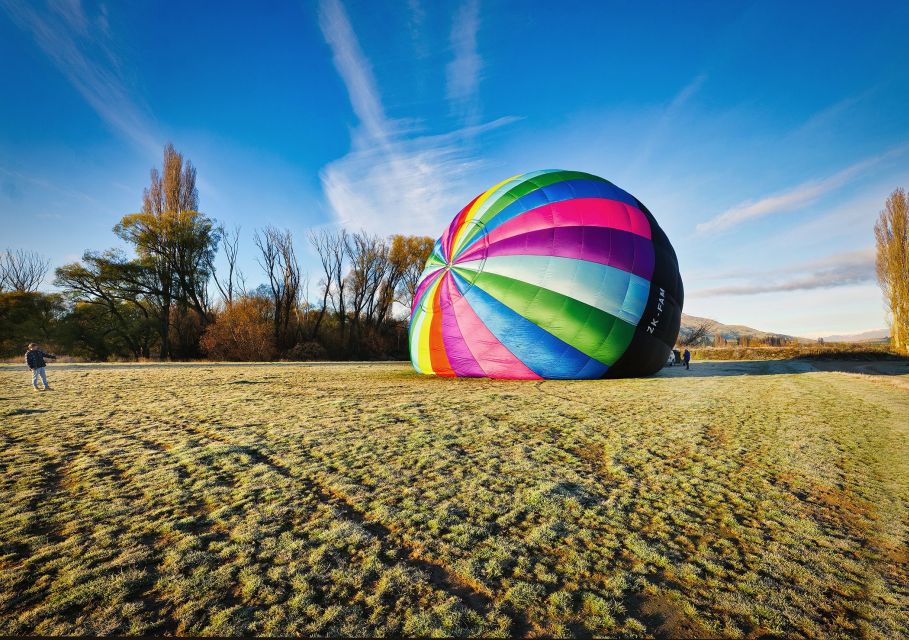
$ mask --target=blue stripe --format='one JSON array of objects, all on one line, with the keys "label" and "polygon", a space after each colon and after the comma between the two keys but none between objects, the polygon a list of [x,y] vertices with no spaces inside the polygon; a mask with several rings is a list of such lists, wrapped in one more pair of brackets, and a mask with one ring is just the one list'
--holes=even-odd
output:
[{"label": "blue stripe", "polygon": [[649,294],[649,282],[631,273],[608,265],[568,257],[520,254],[488,257],[483,261],[468,261],[459,263],[456,268],[496,274],[549,290],[585,303],[618,318],[631,325],[637,325],[644,311]]},{"label": "blue stripe", "polygon": [[518,314],[476,286],[472,286],[457,273],[451,272],[462,295],[485,325],[504,346],[530,369],[543,378],[560,379],[601,378],[609,367],[590,357],[554,336],[529,320]]},{"label": "blue stripe", "polygon": [[523,196],[507,206],[484,225],[482,231],[470,240],[469,244],[461,248],[457,254],[462,253],[484,236],[497,227],[529,210],[548,204],[564,201],[576,198],[600,198],[618,201],[637,208],[638,204],[634,197],[620,188],[610,183],[598,180],[578,179],[559,182],[539,188]]}]

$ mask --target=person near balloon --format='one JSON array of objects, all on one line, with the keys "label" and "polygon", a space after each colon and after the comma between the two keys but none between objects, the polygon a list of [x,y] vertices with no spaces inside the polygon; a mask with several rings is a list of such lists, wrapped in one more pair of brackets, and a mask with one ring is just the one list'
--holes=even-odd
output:
[{"label": "person near balloon", "polygon": [[684,351],[683,355],[683,359],[686,370],[688,370],[691,368],[689,366],[691,358],[691,354],[687,347]]},{"label": "person near balloon", "polygon": [[39,376],[43,384],[43,391],[50,390],[47,380],[45,370],[46,365],[45,358],[56,359],[56,355],[41,351],[36,343],[32,343],[28,345],[28,350],[25,356],[26,363],[32,374],[32,382],[35,389],[39,390],[38,382]]}]

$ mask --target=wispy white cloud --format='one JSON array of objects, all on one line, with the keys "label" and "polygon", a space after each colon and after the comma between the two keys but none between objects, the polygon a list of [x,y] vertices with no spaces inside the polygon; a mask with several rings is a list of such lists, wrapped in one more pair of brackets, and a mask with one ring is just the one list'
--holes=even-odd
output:
[{"label": "wispy white cloud", "polygon": [[386,118],[372,70],[361,49],[346,12],[340,0],[324,0],[320,5],[319,18],[320,26],[324,36],[332,51],[334,64],[346,87],[355,114],[364,130],[365,136],[381,143],[387,141],[391,124]]},{"label": "wispy white cloud", "polygon": [[741,284],[690,291],[687,296],[694,298],[725,296],[737,296],[816,289],[826,289],[865,283],[875,279],[875,252],[872,248],[860,250],[832,254],[820,259],[809,261],[786,267],[764,271],[744,271],[719,274],[716,279],[735,278],[746,278],[748,282]]},{"label": "wispy white cloud", "polygon": [[697,225],[696,229],[698,233],[714,232],[729,229],[747,221],[775,214],[792,211],[811,204],[823,196],[844,186],[874,167],[905,152],[909,148],[909,144],[903,144],[888,151],[853,164],[825,178],[807,181],[789,190],[754,201],[744,202],[729,209],[708,221]]},{"label": "wispy white cloud", "polygon": [[422,135],[386,115],[371,67],[361,48],[344,6],[337,0],[322,0],[319,13],[320,26],[331,49],[335,66],[345,85],[360,126],[353,132],[352,149],[348,154],[324,167],[321,173],[323,190],[337,222],[352,228],[361,228],[384,234],[395,232],[437,234],[441,223],[450,218],[465,201],[465,178],[481,164],[471,151],[471,141],[476,135],[512,122],[515,118],[505,118],[439,135]]},{"label": "wispy white cloud", "polygon": [[483,125],[441,135],[398,140],[384,145],[363,145],[324,168],[321,174],[323,189],[338,223],[351,228],[362,228],[384,234],[394,232],[438,234],[441,224],[456,213],[466,202],[465,179],[481,166],[481,162],[470,154],[465,142],[472,135],[503,126],[516,119],[506,117]]},{"label": "wispy white cloud", "polygon": [[150,121],[145,109],[141,108],[130,93],[122,74],[122,63],[115,53],[110,34],[106,9],[102,8],[97,16],[90,16],[86,14],[79,0],[56,0],[44,4],[15,0],[0,0],[0,5],[19,28],[31,34],[35,42],[98,115],[113,129],[137,145],[151,152],[158,153],[161,147],[152,133]]},{"label": "wispy white cloud", "polygon": [[461,111],[468,123],[475,123],[479,115],[478,91],[482,62],[477,46],[477,38],[480,25],[480,17],[478,0],[466,0],[458,11],[453,22],[450,34],[450,43],[455,58],[446,66],[446,86],[447,96],[457,110]]},{"label": "wispy white cloud", "polygon": [[426,16],[425,10],[421,3],[421,0],[408,0],[409,18],[408,24],[416,58],[422,59],[429,55],[429,43],[423,32]]},{"label": "wispy white cloud", "polygon": [[[90,203],[97,204],[97,199],[81,191],[65,188],[56,182],[32,176],[19,172],[0,167],[0,176],[6,176],[7,180],[2,183],[3,187],[2,191],[11,199],[19,199],[35,187],[56,192],[75,199],[80,199]],[[31,188],[25,185],[32,185]]]},{"label": "wispy white cloud", "polygon": [[697,94],[707,80],[707,74],[700,73],[685,85],[670,101],[661,111],[659,116],[639,146],[627,170],[628,174],[633,175],[649,160],[655,150],[662,144],[670,128],[691,98]]},{"label": "wispy white cloud", "polygon": [[713,269],[690,272],[688,276],[697,281],[718,281],[751,278],[756,279],[783,276],[810,271],[822,270],[845,265],[863,265],[873,263],[875,256],[875,248],[869,247],[859,250],[838,252],[816,259],[763,269],[747,268],[738,268],[726,270],[719,270]]},{"label": "wispy white cloud", "polygon": [[804,135],[813,134],[820,130],[828,130],[836,123],[851,112],[855,107],[864,101],[874,93],[877,88],[871,88],[859,94],[846,97],[813,114],[800,126],[789,135],[790,138],[797,138]]},{"label": "wispy white cloud", "polygon": [[909,184],[909,167],[899,165],[894,172],[882,172],[876,176],[877,181],[865,187],[850,198],[833,203],[830,208],[825,208],[821,214],[794,226],[778,239],[778,243],[785,249],[789,247],[803,247],[810,243],[818,246],[838,242],[853,242],[857,234],[865,235],[869,238],[873,238],[873,226],[889,193],[898,185]]}]

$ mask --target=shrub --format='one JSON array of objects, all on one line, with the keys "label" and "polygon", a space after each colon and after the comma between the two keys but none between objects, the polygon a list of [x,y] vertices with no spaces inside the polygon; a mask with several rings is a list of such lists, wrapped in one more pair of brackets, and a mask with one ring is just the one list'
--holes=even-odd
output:
[{"label": "shrub", "polygon": [[206,330],[200,344],[210,359],[244,361],[262,361],[272,359],[275,355],[275,348],[273,336],[273,328],[269,317],[270,307],[268,300],[257,297],[242,297],[219,313],[215,321]]},{"label": "shrub", "polygon": [[38,342],[46,351],[53,351],[59,347],[55,334],[57,326],[64,311],[62,297],[58,294],[46,294],[35,292],[0,292],[0,356],[21,358],[29,342]]},{"label": "shrub", "polygon": [[323,360],[327,358],[328,354],[325,348],[318,342],[314,341],[300,342],[287,351],[285,355],[285,359],[295,361]]}]

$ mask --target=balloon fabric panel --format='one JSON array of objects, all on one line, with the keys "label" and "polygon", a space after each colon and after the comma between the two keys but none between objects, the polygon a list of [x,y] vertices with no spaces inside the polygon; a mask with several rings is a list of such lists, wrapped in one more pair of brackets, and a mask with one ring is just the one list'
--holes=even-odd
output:
[{"label": "balloon fabric panel", "polygon": [[415,291],[409,337],[412,363],[418,372],[436,375],[528,379],[551,378],[596,378],[615,375],[647,375],[661,367],[677,337],[681,313],[682,286],[674,251],[651,213],[634,197],[604,179],[580,172],[550,170],[510,177],[475,198],[457,214],[436,243]]}]

